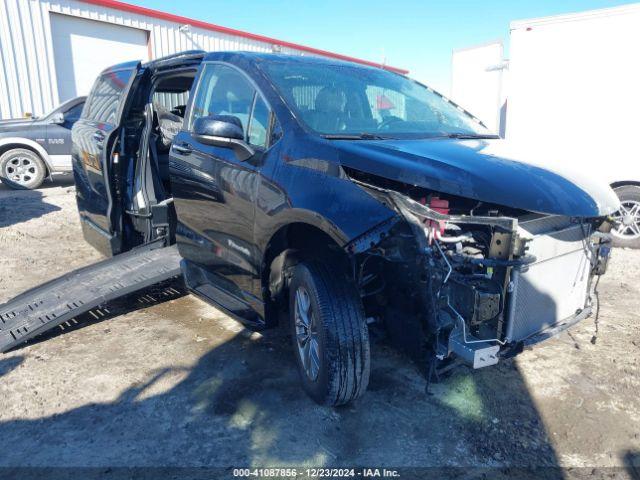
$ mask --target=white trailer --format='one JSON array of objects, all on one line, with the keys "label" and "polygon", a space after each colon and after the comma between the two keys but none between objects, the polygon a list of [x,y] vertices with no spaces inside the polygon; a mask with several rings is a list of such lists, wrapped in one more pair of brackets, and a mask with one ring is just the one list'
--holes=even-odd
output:
[{"label": "white trailer", "polygon": [[[640,3],[625,6],[550,17],[515,21],[511,23],[509,61],[501,63],[506,68],[497,77],[495,58],[491,58],[483,69],[477,67],[478,59],[486,58],[486,46],[479,46],[474,57],[472,48],[454,52],[452,64],[457,66],[462,62],[473,62],[477,77],[469,78],[469,69],[458,67],[458,71],[465,73],[466,79],[456,79],[456,68],[452,72],[452,85],[468,84],[485,85],[482,91],[475,90],[479,100],[472,100],[462,104],[473,112],[472,102],[479,105],[488,98],[496,98],[494,109],[486,120],[490,125],[496,118],[501,118],[499,129],[510,142],[527,146],[530,150],[543,151],[550,163],[568,164],[599,180],[606,181],[614,187],[621,198],[623,209],[617,217],[617,244],[627,246],[640,246]],[[456,89],[452,89],[452,97],[456,101]],[[501,95],[496,95],[495,88],[501,89]]]}]

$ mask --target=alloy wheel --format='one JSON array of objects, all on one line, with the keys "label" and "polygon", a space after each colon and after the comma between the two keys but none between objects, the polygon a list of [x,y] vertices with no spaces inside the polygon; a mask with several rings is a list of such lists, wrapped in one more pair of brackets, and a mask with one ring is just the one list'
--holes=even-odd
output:
[{"label": "alloy wheel", "polygon": [[308,292],[304,287],[300,286],[296,291],[294,309],[295,307],[295,328],[298,353],[304,370],[309,379],[313,381],[317,379],[320,367],[320,353],[318,324],[317,315],[312,306],[310,297]]},{"label": "alloy wheel", "polygon": [[5,168],[4,176],[8,179],[20,185],[28,185],[35,177],[37,179],[39,166],[31,159],[27,157],[18,156],[11,159],[6,163]]},{"label": "alloy wheel", "polygon": [[614,225],[612,232],[615,235],[621,238],[628,239],[635,239],[640,237],[640,202],[633,200],[622,200],[620,210],[613,215]]}]

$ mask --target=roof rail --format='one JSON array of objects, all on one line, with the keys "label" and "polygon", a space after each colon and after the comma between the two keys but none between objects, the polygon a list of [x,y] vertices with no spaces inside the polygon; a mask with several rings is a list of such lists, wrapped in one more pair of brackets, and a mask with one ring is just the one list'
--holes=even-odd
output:
[{"label": "roof rail", "polygon": [[187,50],[179,52],[155,59],[150,62],[160,62],[165,60],[169,60],[185,56],[197,56],[199,55],[204,56],[207,52],[203,50],[196,49],[192,50]]},{"label": "roof rail", "polygon": [[203,50],[188,50],[186,51],[180,52],[155,59],[145,63],[145,66],[155,68],[161,68],[167,66],[173,65],[177,62],[182,61],[195,60],[204,58],[207,52]]}]

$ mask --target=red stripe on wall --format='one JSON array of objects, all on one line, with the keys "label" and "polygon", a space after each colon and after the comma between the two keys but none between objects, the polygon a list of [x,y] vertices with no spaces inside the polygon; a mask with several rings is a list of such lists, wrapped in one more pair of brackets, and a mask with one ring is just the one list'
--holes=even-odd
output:
[{"label": "red stripe on wall", "polygon": [[366,65],[385,69],[402,74],[406,74],[410,72],[407,70],[340,54],[293,43],[265,36],[255,34],[221,26],[202,21],[147,8],[126,3],[115,0],[82,0],[83,2],[100,6],[156,18],[181,24],[186,24],[196,27],[245,38],[287,47],[306,52],[331,58],[358,63]]}]

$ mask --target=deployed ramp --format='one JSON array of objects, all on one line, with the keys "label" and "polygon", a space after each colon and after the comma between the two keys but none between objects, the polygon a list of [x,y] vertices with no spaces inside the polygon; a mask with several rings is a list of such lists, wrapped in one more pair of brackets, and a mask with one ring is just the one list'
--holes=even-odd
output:
[{"label": "deployed ramp", "polygon": [[0,352],[4,352],[77,316],[105,303],[171,278],[180,275],[180,256],[175,246],[154,249],[146,248],[133,250],[74,271],[23,293],[6,303],[0,306]]}]

